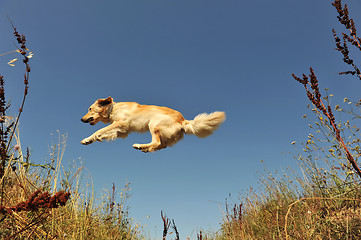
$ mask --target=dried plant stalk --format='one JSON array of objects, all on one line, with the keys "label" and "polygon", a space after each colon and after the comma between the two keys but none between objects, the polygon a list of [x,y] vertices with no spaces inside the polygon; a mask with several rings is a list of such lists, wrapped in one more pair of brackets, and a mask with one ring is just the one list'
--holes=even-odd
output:
[{"label": "dried plant stalk", "polygon": [[[321,94],[319,90],[317,78],[312,68],[310,68],[310,74],[308,78],[304,73],[302,79],[292,74],[293,78],[299,82],[299,83],[303,84],[309,99],[312,103],[323,115],[329,119],[334,133],[335,138],[341,145],[349,162],[350,162],[354,169],[358,174],[361,178],[361,172],[355,160],[351,154],[343,139],[340,135],[340,131],[337,126],[335,122],[335,118],[329,105],[326,108],[321,98]],[[312,93],[308,88],[309,85],[313,91]]]}]

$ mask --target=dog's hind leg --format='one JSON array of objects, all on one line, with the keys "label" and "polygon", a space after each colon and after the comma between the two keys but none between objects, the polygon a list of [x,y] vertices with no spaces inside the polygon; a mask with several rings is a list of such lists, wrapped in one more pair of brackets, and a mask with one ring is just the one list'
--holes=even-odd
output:
[{"label": "dog's hind leg", "polygon": [[133,147],[138,150],[140,150],[144,152],[152,152],[163,148],[165,147],[161,147],[161,144],[160,129],[156,127],[155,128],[150,130],[150,132],[152,136],[152,142],[147,144],[133,144]]}]

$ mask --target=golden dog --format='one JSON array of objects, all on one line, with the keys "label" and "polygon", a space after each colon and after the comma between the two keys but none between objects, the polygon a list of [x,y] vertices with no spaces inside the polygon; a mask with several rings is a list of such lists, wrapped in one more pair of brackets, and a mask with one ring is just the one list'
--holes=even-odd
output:
[{"label": "golden dog", "polygon": [[82,140],[81,144],[87,145],[96,141],[109,140],[113,140],[117,138],[126,138],[130,132],[143,132],[150,131],[153,140],[147,144],[134,144],[133,147],[144,152],[151,152],[165,148],[174,144],[183,138],[184,134],[193,134],[199,137],[207,137],[213,133],[225,119],[225,112],[214,112],[210,114],[203,113],[195,117],[194,120],[185,120],[181,113],[170,108],[150,105],[141,105],[135,102],[113,102],[113,98],[109,97],[105,99],[98,99],[95,103],[91,105],[88,112],[80,121],[94,125],[99,122],[111,124],[97,131],[90,136]]}]

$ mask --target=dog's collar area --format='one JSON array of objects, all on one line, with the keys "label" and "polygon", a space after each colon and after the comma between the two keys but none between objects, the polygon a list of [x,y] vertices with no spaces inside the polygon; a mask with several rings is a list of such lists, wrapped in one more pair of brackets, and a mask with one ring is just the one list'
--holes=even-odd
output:
[{"label": "dog's collar area", "polygon": [[108,121],[110,122],[111,121],[110,117],[113,109],[114,103],[113,103],[109,106],[108,111]]}]

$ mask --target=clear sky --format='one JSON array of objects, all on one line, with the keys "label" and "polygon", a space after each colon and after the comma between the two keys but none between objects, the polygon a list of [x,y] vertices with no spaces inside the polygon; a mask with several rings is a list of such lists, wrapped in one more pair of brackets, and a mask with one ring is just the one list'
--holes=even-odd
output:
[{"label": "clear sky", "polygon": [[[217,230],[221,221],[224,200],[231,193],[235,202],[240,192],[257,185],[257,170],[262,168],[261,159],[271,169],[284,169],[288,166],[297,168],[291,141],[306,141],[309,130],[303,116],[307,111],[308,102],[303,88],[290,75],[306,73],[312,65],[320,82],[320,89],[328,87],[338,100],[346,97],[360,99],[361,82],[355,78],[339,77],[336,72],[347,70],[334,46],[331,29],[341,30],[331,1],[305,0],[301,1],[279,0],[274,1],[210,0],[108,0],[104,1],[86,0],[67,0],[59,1],[37,0],[0,0],[0,53],[15,50],[14,41],[8,15],[20,32],[27,36],[28,46],[35,54],[30,63],[32,68],[29,93],[21,121],[22,147],[30,146],[33,162],[42,161],[48,157],[48,146],[57,139],[52,136],[57,130],[68,135],[64,164],[74,161],[83,164],[92,177],[97,194],[114,183],[121,188],[127,180],[131,183],[130,214],[136,221],[147,225],[145,233],[155,240],[160,238],[162,232],[161,209],[176,222],[182,239],[188,236],[193,237],[198,230]],[[132,143],[144,143],[150,141],[150,134],[132,134],[126,139],[119,139],[111,143],[95,143],[84,147],[79,141],[105,125],[88,126],[79,120],[96,99],[111,96],[117,101],[129,101],[166,106],[179,110],[188,120],[203,112],[225,111],[228,119],[215,134],[203,140],[189,135],[173,147],[149,154],[132,149]],[[7,97],[11,99],[16,110],[23,92],[21,63],[12,68],[6,63],[16,55],[0,57],[0,74],[5,76]],[[357,26],[361,27],[361,19],[357,16],[361,8],[360,1],[346,1]]]}]

